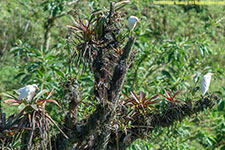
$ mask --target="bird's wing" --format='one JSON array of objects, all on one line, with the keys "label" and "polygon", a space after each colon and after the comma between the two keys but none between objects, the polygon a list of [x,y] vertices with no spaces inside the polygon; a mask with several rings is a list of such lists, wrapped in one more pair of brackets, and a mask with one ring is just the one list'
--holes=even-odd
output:
[{"label": "bird's wing", "polygon": [[27,99],[29,101],[31,101],[35,94],[36,88],[32,86],[28,86],[30,87],[28,89],[30,90],[27,90],[28,94]]},{"label": "bird's wing", "polygon": [[209,87],[209,82],[207,82],[207,77],[204,76],[202,79],[201,86],[201,90],[203,95],[205,95],[205,94],[207,91]]},{"label": "bird's wing", "polygon": [[18,91],[20,94],[18,99],[20,100],[24,98],[27,98],[29,94],[31,91],[31,86],[29,85],[27,86],[25,86],[25,87],[18,90]]},{"label": "bird's wing", "polygon": [[30,92],[28,96],[27,95],[27,100],[30,101],[31,101],[35,94],[35,91],[33,92],[34,91]]},{"label": "bird's wing", "polygon": [[17,92],[20,93],[24,90],[25,87],[18,89]]},{"label": "bird's wing", "polygon": [[207,78],[203,77],[201,83],[201,87],[206,86],[206,79]]},{"label": "bird's wing", "polygon": [[130,21],[128,23],[128,27],[131,32],[134,28],[135,26],[135,23]]},{"label": "bird's wing", "polygon": [[28,96],[28,92],[24,89],[20,91],[20,94],[18,99],[20,100],[27,97]]},{"label": "bird's wing", "polygon": [[202,94],[203,95],[205,95],[206,91],[207,93],[207,88],[205,86],[201,88]]},{"label": "bird's wing", "polygon": [[29,100],[30,102],[35,94],[35,92],[36,88],[31,85],[28,85],[24,87],[17,90],[18,94],[19,92],[20,94],[18,99],[20,100],[26,98],[27,98],[28,102]]}]

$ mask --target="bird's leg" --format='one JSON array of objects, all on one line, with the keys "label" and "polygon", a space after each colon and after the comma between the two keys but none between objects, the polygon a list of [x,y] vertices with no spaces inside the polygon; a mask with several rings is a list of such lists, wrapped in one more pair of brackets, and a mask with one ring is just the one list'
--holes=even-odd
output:
[{"label": "bird's leg", "polygon": [[130,31],[129,36],[130,39],[132,36],[133,31]]}]

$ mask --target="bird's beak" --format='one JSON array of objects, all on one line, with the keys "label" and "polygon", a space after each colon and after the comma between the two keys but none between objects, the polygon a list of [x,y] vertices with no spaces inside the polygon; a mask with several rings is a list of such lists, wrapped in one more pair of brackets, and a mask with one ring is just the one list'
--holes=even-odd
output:
[{"label": "bird's beak", "polygon": [[139,19],[137,20],[139,24],[141,24],[140,20]]},{"label": "bird's beak", "polygon": [[36,88],[39,90],[40,90],[38,87]]}]

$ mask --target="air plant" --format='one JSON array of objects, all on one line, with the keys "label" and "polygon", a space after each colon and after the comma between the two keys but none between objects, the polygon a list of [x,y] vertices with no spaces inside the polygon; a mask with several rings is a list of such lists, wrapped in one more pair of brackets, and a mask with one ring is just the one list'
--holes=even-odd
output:
[{"label": "air plant", "polygon": [[[8,94],[4,93],[5,96],[10,98],[10,99],[4,100],[4,103],[12,103],[8,106],[13,105],[19,105],[24,104],[25,106],[27,105],[40,106],[45,102],[52,102],[59,106],[61,109],[61,107],[56,100],[49,99],[49,97],[53,94],[54,90],[53,89],[51,93],[50,94],[48,90],[42,90],[34,96],[31,101],[32,102],[29,102],[25,100],[18,100],[17,96],[10,94]],[[47,94],[47,98],[46,99],[42,99],[40,98],[44,95]]]},{"label": "air plant", "polygon": [[[37,137],[39,137],[39,141],[41,145],[45,147],[47,150],[47,148],[51,142],[49,137],[50,135],[51,123],[55,125],[62,134],[67,138],[68,138],[65,134],[58,126],[55,122],[48,114],[45,108],[45,103],[48,102],[52,102],[59,106],[61,109],[61,107],[56,100],[50,99],[48,98],[53,94],[54,90],[52,90],[49,95],[47,90],[42,90],[32,98],[32,103],[28,104],[25,100],[23,101],[17,99],[16,96],[11,95],[7,94],[12,99],[8,99],[3,102],[7,103],[11,103],[11,105],[19,105],[24,104],[23,108],[16,117],[16,120],[12,123],[15,125],[24,128],[22,128],[24,132],[20,132],[22,133],[22,143],[23,141],[22,146],[24,144],[28,145],[28,149],[32,149],[32,145],[34,141]],[[44,100],[40,98],[47,93],[47,96]]]},{"label": "air plant", "polygon": [[90,25],[92,24],[88,23],[92,21],[90,20],[91,21],[85,20],[87,19],[81,20],[80,18],[76,20],[73,19],[74,25],[67,25],[68,28],[73,29],[76,34],[75,35],[78,40],[87,42],[91,42],[92,38],[93,34],[94,36],[94,31],[93,26]]},{"label": "air plant", "polygon": [[112,49],[118,54],[121,55],[123,54],[123,49],[117,48]]},{"label": "air plant", "polygon": [[[175,97],[179,93],[180,90],[178,90],[172,95],[173,94],[168,91],[168,90],[164,89],[165,92],[166,93],[166,95],[163,95],[164,94],[158,93],[159,95],[163,96],[165,99],[168,100],[169,102],[177,102],[177,103],[180,103],[181,101],[179,101],[179,100],[175,99]],[[172,95],[172,96],[171,96]]]},{"label": "air plant", "polygon": [[[97,55],[99,53],[100,53],[106,49],[117,49],[125,39],[121,31],[120,18],[120,14],[116,11],[119,9],[123,7],[127,2],[122,2],[124,3],[118,3],[114,4],[115,9],[107,10],[102,10],[100,9],[93,12],[92,13],[89,19],[85,19],[83,20],[78,17],[74,18],[72,18],[73,22],[73,25],[67,25],[67,27],[72,31],[71,35],[75,38],[72,38],[72,43],[75,43],[77,46],[75,51],[71,58],[71,63],[73,58],[77,59],[73,61],[75,61],[78,66],[82,63],[84,68],[85,68],[85,62],[92,62]],[[116,50],[115,53],[117,53]]]},{"label": "air plant", "polygon": [[151,105],[154,104],[160,104],[156,101],[159,101],[159,99],[155,99],[160,95],[156,95],[148,99],[147,98],[142,91],[141,91],[139,96],[138,96],[132,91],[130,91],[131,95],[131,97],[129,97],[123,94],[123,96],[127,98],[128,99],[125,99],[123,104],[126,105],[132,105],[132,107],[130,108],[138,110],[140,112],[146,113],[146,108],[150,109],[150,110],[154,109],[157,110],[157,108]]}]

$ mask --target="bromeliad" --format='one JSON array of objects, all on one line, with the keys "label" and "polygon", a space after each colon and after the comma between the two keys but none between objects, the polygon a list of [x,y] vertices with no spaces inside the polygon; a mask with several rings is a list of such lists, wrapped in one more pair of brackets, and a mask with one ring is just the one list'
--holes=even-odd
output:
[{"label": "bromeliad", "polygon": [[158,109],[155,107],[151,105],[154,104],[160,104],[156,101],[159,101],[159,99],[155,99],[160,95],[156,95],[148,99],[147,98],[142,91],[141,91],[139,96],[138,96],[132,91],[130,91],[131,95],[131,97],[129,97],[123,94],[123,96],[127,98],[127,99],[124,100],[124,105],[128,105],[131,104],[132,106],[131,108],[139,110],[139,112],[143,112],[146,113],[146,108],[151,109]]},{"label": "bromeliad", "polygon": [[[179,93],[180,90],[177,90],[173,95],[167,90],[166,89],[163,90],[165,91],[166,95],[160,94],[160,93],[157,93],[167,99],[166,100],[168,100],[169,102],[177,102],[180,103],[180,101],[176,99],[175,99],[175,96]],[[172,95],[172,96],[171,95]]]}]

